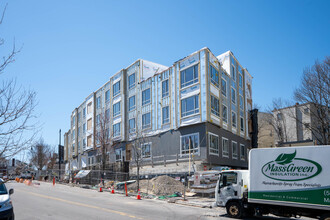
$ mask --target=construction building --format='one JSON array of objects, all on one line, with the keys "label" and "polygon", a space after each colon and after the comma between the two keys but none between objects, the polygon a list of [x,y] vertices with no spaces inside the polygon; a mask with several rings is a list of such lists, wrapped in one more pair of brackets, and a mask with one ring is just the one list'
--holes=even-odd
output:
[{"label": "construction building", "polygon": [[207,48],[203,48],[176,62],[169,67],[140,59],[112,76],[103,86],[88,96],[71,114],[71,128],[64,136],[65,151],[64,158],[67,170],[91,169],[99,166],[100,161],[99,144],[96,138],[102,118],[106,118],[106,129],[111,140],[110,147],[107,153],[107,164],[130,161],[130,172],[135,173],[132,146],[133,142],[142,137],[145,142],[141,144],[140,148],[143,159],[143,168],[139,173],[173,173],[203,170],[216,166],[226,166],[234,168],[248,168],[248,150],[252,146],[249,135],[252,129],[248,127],[249,112],[252,108],[252,78],[247,69],[242,67],[231,51],[216,56]]}]

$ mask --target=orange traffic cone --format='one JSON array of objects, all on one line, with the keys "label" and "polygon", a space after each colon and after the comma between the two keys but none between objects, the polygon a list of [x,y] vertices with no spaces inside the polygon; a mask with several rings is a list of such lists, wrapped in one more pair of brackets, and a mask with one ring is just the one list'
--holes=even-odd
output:
[{"label": "orange traffic cone", "polygon": [[140,191],[139,189],[138,191],[137,200],[141,200]]},{"label": "orange traffic cone", "polygon": [[99,187],[99,192],[103,192],[102,186]]},{"label": "orange traffic cone", "polygon": [[111,193],[114,194],[115,194],[114,186],[112,186],[112,190]]}]

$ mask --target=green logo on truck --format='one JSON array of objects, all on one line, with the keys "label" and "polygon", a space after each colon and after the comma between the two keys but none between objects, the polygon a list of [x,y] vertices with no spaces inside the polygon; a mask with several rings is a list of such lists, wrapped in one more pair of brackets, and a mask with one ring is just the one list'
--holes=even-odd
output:
[{"label": "green logo on truck", "polygon": [[291,154],[287,154],[281,153],[276,159],[265,164],[262,168],[262,173],[266,176],[272,179],[282,181],[297,181],[309,179],[314,177],[321,173],[322,167],[316,162],[308,159],[302,158],[296,158],[296,151]]}]

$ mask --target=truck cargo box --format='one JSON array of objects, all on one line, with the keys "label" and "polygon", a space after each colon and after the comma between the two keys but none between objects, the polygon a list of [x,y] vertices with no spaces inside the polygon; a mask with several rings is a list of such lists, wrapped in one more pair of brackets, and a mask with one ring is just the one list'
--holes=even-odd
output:
[{"label": "truck cargo box", "polygon": [[311,146],[309,147],[288,147],[269,149],[254,149],[250,151],[249,160],[250,179],[248,197],[248,201],[252,203],[273,204],[306,208],[315,208],[319,209],[330,210],[330,146]]}]

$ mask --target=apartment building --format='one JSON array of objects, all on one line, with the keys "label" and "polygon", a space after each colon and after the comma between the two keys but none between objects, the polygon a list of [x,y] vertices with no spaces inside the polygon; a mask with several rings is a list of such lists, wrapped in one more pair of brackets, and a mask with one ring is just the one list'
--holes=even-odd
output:
[{"label": "apartment building", "polygon": [[[120,161],[132,161],[132,143],[138,138],[144,137],[145,143],[141,144],[144,167],[142,172],[153,173],[186,172],[191,169],[195,170],[208,169],[214,166],[229,166],[235,168],[247,168],[248,150],[250,146],[250,142],[248,122],[249,118],[248,112],[252,109],[252,78],[247,69],[243,68],[231,51],[216,56],[207,48],[202,48],[168,67],[148,61],[140,59],[112,76],[101,88],[91,94],[71,114],[71,128],[65,135],[65,155],[70,169],[82,169],[91,167],[99,162],[98,143],[95,139],[98,129],[100,118],[106,116],[108,133],[111,137],[113,148],[108,153],[109,163]],[[131,172],[134,172],[134,163],[131,163]]]}]

